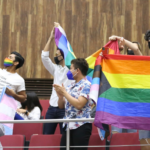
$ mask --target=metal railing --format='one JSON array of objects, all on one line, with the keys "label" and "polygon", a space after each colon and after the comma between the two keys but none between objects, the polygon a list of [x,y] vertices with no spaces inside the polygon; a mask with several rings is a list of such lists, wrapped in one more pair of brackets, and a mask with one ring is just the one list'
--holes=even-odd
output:
[{"label": "metal railing", "polygon": [[[11,120],[3,121],[5,120],[0,120],[0,123],[53,123],[68,122],[66,123],[73,122],[93,122],[94,120],[94,118],[88,118],[82,119],[82,118],[80,119],[48,119],[32,120]],[[70,146],[70,132],[69,128],[67,128],[66,133],[66,146],[62,146],[63,147],[66,147],[66,150],[70,150],[70,148],[77,148],[94,147],[92,148],[97,147],[123,147],[132,146],[130,147],[137,146],[150,146],[150,144],[142,144],[126,145],[110,145],[112,146],[108,145],[110,146],[106,145],[108,146],[104,145],[100,145],[84,146]],[[60,148],[61,146],[51,146],[52,147],[46,146],[30,146],[30,148],[37,148],[35,149],[40,148]],[[12,148],[29,148],[27,147],[13,147],[15,146],[11,147]],[[3,147],[6,148],[11,148],[9,147]]]}]

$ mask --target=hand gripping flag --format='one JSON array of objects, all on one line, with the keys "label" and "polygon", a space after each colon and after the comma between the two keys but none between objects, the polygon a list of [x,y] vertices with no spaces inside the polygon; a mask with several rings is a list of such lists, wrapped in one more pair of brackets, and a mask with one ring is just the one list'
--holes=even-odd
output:
[{"label": "hand gripping flag", "polygon": [[[64,53],[65,64],[69,69],[71,65],[71,61],[76,58],[76,57],[70,44],[68,40],[65,32],[63,28],[59,25],[56,27],[55,28],[55,43],[58,48]],[[100,50],[99,50],[93,54],[86,58],[86,60],[89,65],[89,67],[87,75],[87,79],[91,82],[92,82],[92,79],[94,70],[95,62],[98,56],[102,50],[101,48]],[[111,44],[113,43],[115,42],[110,41],[111,42],[109,42],[103,47],[108,47],[109,49],[109,54],[117,54],[119,53],[118,44]],[[116,40],[115,43],[118,42]]]}]

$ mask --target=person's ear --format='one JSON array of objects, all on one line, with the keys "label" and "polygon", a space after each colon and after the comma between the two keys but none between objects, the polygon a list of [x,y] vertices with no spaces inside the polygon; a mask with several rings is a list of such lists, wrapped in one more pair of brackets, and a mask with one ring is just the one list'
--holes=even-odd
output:
[{"label": "person's ear", "polygon": [[77,72],[80,73],[81,73],[80,69],[78,68],[77,67]]},{"label": "person's ear", "polygon": [[13,65],[17,66],[19,63],[20,62],[13,62]]}]

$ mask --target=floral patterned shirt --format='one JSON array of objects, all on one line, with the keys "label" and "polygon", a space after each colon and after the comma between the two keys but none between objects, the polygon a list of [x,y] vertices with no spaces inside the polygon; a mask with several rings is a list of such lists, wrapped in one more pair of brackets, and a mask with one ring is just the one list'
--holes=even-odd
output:
[{"label": "floral patterned shirt", "polygon": [[[90,114],[92,105],[93,105],[93,101],[89,99],[90,88],[91,84],[86,78],[85,78],[81,80],[77,83],[73,82],[71,85],[66,88],[66,91],[73,97],[77,99],[81,96],[85,97],[87,100],[87,102],[85,106],[80,110],[77,109],[66,100],[68,99],[65,99],[66,103],[65,104],[65,115],[64,119],[70,119],[83,118],[83,119],[87,118],[91,118]],[[68,122],[70,123],[63,123],[63,128],[67,124],[67,128],[69,125],[69,129],[75,129],[86,123],[91,123],[89,122]]]}]

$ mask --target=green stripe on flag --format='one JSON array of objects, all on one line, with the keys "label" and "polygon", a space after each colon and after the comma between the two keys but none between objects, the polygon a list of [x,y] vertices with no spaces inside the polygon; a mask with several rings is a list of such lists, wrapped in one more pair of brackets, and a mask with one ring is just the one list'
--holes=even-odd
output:
[{"label": "green stripe on flag", "polygon": [[100,95],[99,97],[102,97],[113,101],[124,102],[137,102],[146,103],[150,103],[150,89],[139,89],[125,88],[127,89],[123,88],[111,88],[109,89]]}]

